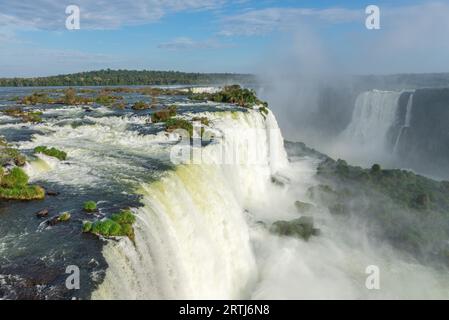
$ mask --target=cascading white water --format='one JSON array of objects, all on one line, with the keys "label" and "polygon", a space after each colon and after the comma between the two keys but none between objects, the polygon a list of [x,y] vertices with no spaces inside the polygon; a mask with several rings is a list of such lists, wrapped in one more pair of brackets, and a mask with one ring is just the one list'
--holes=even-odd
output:
[{"label": "cascading white water", "polygon": [[[307,157],[288,162],[278,126],[272,112],[265,117],[258,111],[250,110],[246,112],[203,112],[199,116],[207,116],[218,137],[216,141],[201,149],[202,164],[181,165],[159,178],[160,172],[151,172],[145,164],[153,159],[167,159],[167,148],[177,140],[164,132],[142,135],[128,128],[135,125],[146,126],[146,117],[124,116],[87,117],[94,124],[73,128],[70,124],[60,125],[56,120],[37,125],[39,130],[51,132],[47,135],[36,135],[33,140],[21,143],[21,148],[31,149],[38,145],[53,145],[69,152],[71,165],[40,155],[27,169],[32,179],[43,179],[82,189],[93,185],[102,188],[117,181],[120,185],[131,181],[134,188],[138,184],[144,207],[138,208],[135,245],[125,237],[118,242],[109,241],[102,252],[108,263],[105,280],[91,296],[97,299],[152,299],[156,298],[173,299],[253,298],[257,299],[346,298],[448,298],[449,281],[446,270],[439,271],[409,260],[386,244],[377,242],[367,236],[369,228],[354,215],[351,219],[341,221],[330,214],[328,208],[310,199],[307,189],[322,183],[316,179],[316,159]],[[315,209],[310,212],[322,234],[307,241],[291,237],[281,237],[268,231],[270,224],[279,220],[292,220],[301,216],[294,204],[296,200],[312,203]],[[370,291],[365,288],[365,267],[373,264],[380,267],[382,291]],[[273,174],[283,182],[283,186],[270,183]],[[128,193],[134,189],[113,187]],[[69,107],[67,112],[82,112]]]},{"label": "cascading white water", "polygon": [[[448,297],[449,280],[446,274],[407,260],[389,246],[368,239],[364,223],[356,219],[342,223],[334,219],[327,209],[316,203],[312,214],[323,234],[307,242],[289,237],[280,237],[271,233],[259,221],[267,225],[278,220],[292,220],[298,217],[295,200],[312,201],[307,195],[308,188],[319,183],[315,178],[316,164],[312,158],[288,164],[280,132],[275,119],[271,112],[265,120],[259,112],[250,111],[246,113],[207,113],[214,128],[223,133],[223,139],[202,148],[203,164],[181,165],[158,181],[140,186],[144,207],[138,209],[135,244],[126,238],[118,242],[109,242],[102,251],[109,265],[104,281],[91,297],[95,299],[238,299],[243,298],[266,299],[347,299]],[[369,290],[365,287],[366,267],[373,264],[379,267],[382,273],[382,290]],[[229,163],[226,154],[236,155],[258,154],[257,161]],[[282,188],[269,182],[273,173],[287,178],[287,184]]]},{"label": "cascading white water", "polygon": [[[259,111],[223,113],[207,113],[208,118],[213,120],[214,128],[223,133],[223,139],[202,149],[202,164],[181,165],[158,182],[142,185],[140,192],[143,196],[144,207],[139,210],[135,246],[128,240],[107,244],[104,254],[109,264],[105,281],[93,295],[95,299],[110,298],[134,299],[139,298],[199,299],[233,299],[249,297],[258,275],[247,222],[245,216],[245,208],[267,199],[270,176],[288,163],[282,137],[275,119],[271,112],[264,118]],[[239,155],[239,161],[230,165],[229,156]],[[250,157],[256,153],[258,159],[240,158],[245,154]]]},{"label": "cascading white water", "polygon": [[400,92],[372,90],[373,91],[363,92],[357,97],[351,121],[347,128],[340,134],[333,149],[328,152],[333,156],[345,158],[355,164],[366,165],[372,165],[373,161],[388,162],[389,158],[389,131],[397,124],[397,115],[399,107],[399,99],[402,93]]},{"label": "cascading white water", "polygon": [[411,93],[408,100],[406,109],[406,113],[404,123],[402,127],[401,127],[397,138],[395,144],[394,149],[394,153],[397,153],[400,142],[403,135],[406,130],[410,127],[412,118],[412,113],[413,103],[414,93]]},{"label": "cascading white water", "polygon": [[368,145],[372,149],[379,151],[385,151],[387,133],[395,123],[399,104],[400,92],[390,92],[374,90],[360,94],[356,101],[355,108],[351,123],[342,134],[344,140],[359,146],[363,147]]}]

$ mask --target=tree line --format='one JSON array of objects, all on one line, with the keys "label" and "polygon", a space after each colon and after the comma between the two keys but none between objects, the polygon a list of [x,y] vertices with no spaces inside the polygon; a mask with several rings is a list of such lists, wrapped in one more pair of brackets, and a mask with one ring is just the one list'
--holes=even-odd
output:
[{"label": "tree line", "polygon": [[49,86],[97,86],[120,85],[197,85],[250,82],[254,81],[253,76],[246,74],[220,73],[188,73],[173,71],[128,70],[117,70],[105,69],[107,70],[92,71],[61,75],[43,77],[25,78],[0,78],[0,86],[5,87],[26,87]]}]

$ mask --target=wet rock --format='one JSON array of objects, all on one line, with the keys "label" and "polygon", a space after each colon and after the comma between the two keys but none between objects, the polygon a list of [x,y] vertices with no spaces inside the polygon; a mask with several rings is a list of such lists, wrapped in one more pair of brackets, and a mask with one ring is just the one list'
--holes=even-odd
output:
[{"label": "wet rock", "polygon": [[349,213],[349,209],[346,205],[341,203],[339,203],[329,206],[329,210],[331,214],[336,215],[347,215],[345,214]]},{"label": "wet rock", "polygon": [[296,201],[295,204],[295,206],[300,213],[306,213],[313,209],[315,207],[312,204],[300,201]]},{"label": "wet rock", "polygon": [[289,183],[291,181],[287,178],[282,176],[277,175],[275,176],[271,176],[271,182],[276,185],[282,187]]},{"label": "wet rock", "polygon": [[60,195],[60,192],[54,191],[48,191],[45,193],[49,196],[56,196]]},{"label": "wet rock", "polygon": [[52,226],[54,226],[62,222],[65,222],[71,219],[71,215],[69,212],[65,212],[57,216],[53,217],[47,221],[47,225]]},{"label": "wet rock", "polygon": [[38,218],[43,218],[48,216],[49,212],[50,211],[46,208],[44,209],[43,209],[35,213]]},{"label": "wet rock", "polygon": [[272,224],[270,228],[270,232],[283,236],[297,237],[303,239],[307,241],[311,236],[318,236],[320,233],[319,229],[314,228],[314,223],[312,217],[303,217],[290,221],[278,221]]}]

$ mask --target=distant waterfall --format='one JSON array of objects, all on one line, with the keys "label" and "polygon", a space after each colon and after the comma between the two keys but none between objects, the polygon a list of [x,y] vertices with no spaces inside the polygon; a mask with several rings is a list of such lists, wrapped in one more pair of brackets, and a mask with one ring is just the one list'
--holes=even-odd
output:
[{"label": "distant waterfall", "polygon": [[412,116],[413,101],[414,97],[414,93],[411,93],[409,97],[406,109],[406,113],[404,123],[401,128],[397,137],[394,147],[394,153],[397,153],[400,142],[403,135],[405,131],[409,128],[410,128]]},{"label": "distant waterfall", "polygon": [[351,122],[341,135],[340,139],[344,145],[352,152],[358,152],[361,154],[370,154],[377,155],[387,153],[388,141],[388,135],[390,131],[396,124],[399,105],[399,99],[402,93],[386,91],[373,90],[360,94],[357,99]]}]

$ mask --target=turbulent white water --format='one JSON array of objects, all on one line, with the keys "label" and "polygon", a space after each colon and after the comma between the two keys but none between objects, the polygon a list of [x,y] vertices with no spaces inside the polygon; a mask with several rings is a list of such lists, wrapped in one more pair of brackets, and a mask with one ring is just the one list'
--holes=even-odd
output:
[{"label": "turbulent white water", "polygon": [[[295,200],[308,201],[307,188],[315,184],[316,160],[304,158],[288,164],[280,133],[273,115],[269,114],[266,121],[259,112],[208,114],[213,120],[213,127],[225,134],[222,140],[203,148],[203,159],[207,164],[181,165],[155,183],[142,183],[140,191],[145,206],[139,209],[135,245],[126,239],[119,242],[110,242],[103,251],[109,265],[105,281],[93,295],[94,299],[277,299],[338,299],[449,297],[447,275],[408,260],[385,244],[375,243],[366,236],[366,225],[356,219],[343,224],[333,219],[327,209],[316,203],[312,215],[323,234],[306,242],[295,238],[281,237],[271,234],[259,221],[268,225],[277,220],[291,220],[299,217],[294,205]],[[261,156],[257,165],[243,162],[233,165],[221,163],[222,153],[234,154],[236,148],[241,155],[251,150]],[[368,265],[377,265],[381,271],[381,290],[368,290],[365,286]],[[273,174],[287,182],[284,186],[275,185],[270,181]],[[256,129],[257,135],[251,135],[247,129]],[[254,149],[247,149],[250,144]]]},{"label": "turbulent white water", "polygon": [[[135,248],[129,241],[110,244],[104,252],[110,265],[105,282],[93,298],[120,298],[233,299],[249,296],[251,288],[257,279],[257,270],[244,209],[262,203],[268,192],[270,178],[274,171],[288,165],[282,139],[276,121],[270,112],[266,121],[257,111],[225,115],[206,114],[214,120],[214,128],[223,133],[223,140],[203,148],[202,161],[208,164],[180,166],[156,183],[142,185],[145,206],[139,210]],[[242,158],[250,149],[257,154],[257,158]],[[232,165],[230,157],[238,156]]]},{"label": "turbulent white water", "polygon": [[[288,160],[277,121],[271,112],[265,116],[259,111],[239,109],[228,105],[181,103],[176,104],[194,111],[190,114],[180,113],[180,117],[206,116],[211,122],[205,133],[216,137],[211,144],[194,149],[194,164],[179,164],[170,171],[169,156],[179,137],[175,134],[157,130],[158,125],[148,125],[149,113],[122,113],[100,108],[87,112],[82,108],[68,106],[43,110],[46,122],[28,125],[27,129],[38,133],[16,144],[29,155],[38,144],[62,149],[68,153],[67,161],[62,161],[40,154],[25,167],[33,182],[45,182],[52,189],[72,194],[75,201],[66,207],[74,212],[72,220],[75,235],[80,235],[81,220],[102,218],[126,206],[138,205],[134,193],[141,194],[141,207],[136,208],[135,243],[124,237],[118,241],[108,240],[102,252],[108,264],[105,279],[92,294],[93,299],[312,299],[449,298],[449,279],[447,270],[437,270],[419,263],[383,242],[375,241],[368,236],[372,227],[354,211],[348,219],[331,215],[327,207],[309,198],[308,188],[322,183],[316,177],[318,159],[300,156]],[[396,121],[398,93],[373,91],[359,96],[352,124],[346,131],[346,145],[350,151],[374,146],[385,153],[384,143],[389,130]],[[297,219],[302,215],[294,205],[297,200],[313,204],[313,209],[308,212],[321,234],[306,241],[292,237],[281,237],[268,230],[274,221]],[[367,277],[366,268],[373,265],[380,269],[380,290],[368,290],[365,284]],[[100,206],[95,218],[80,211],[84,200],[96,200]],[[7,121],[1,125],[3,130],[22,132],[24,124]],[[410,125],[412,111],[408,109],[404,126]],[[40,234],[48,236],[48,241],[54,241],[47,229]],[[7,245],[0,244],[0,252],[4,254]],[[21,235],[15,232],[10,239],[20,239]],[[204,112],[219,109],[224,112]]]},{"label": "turbulent white water", "polygon": [[369,147],[372,151],[384,151],[387,143],[386,141],[388,132],[395,123],[399,105],[398,103],[401,93],[399,92],[386,92],[374,90],[362,93],[357,99],[351,123],[342,134],[343,139],[351,143],[356,146],[363,148]]},{"label": "turbulent white water", "polygon": [[354,163],[364,165],[373,164],[373,161],[388,162],[390,157],[390,153],[389,149],[391,144],[389,140],[389,131],[396,125],[399,106],[399,99],[402,93],[400,92],[372,90],[373,91],[363,92],[357,97],[352,119],[349,125],[340,135],[337,139],[337,143],[329,153],[337,157],[342,157]]},{"label": "turbulent white water", "polygon": [[394,149],[394,153],[397,153],[399,145],[401,141],[401,139],[405,131],[409,128],[411,124],[412,116],[413,103],[414,93],[411,93],[409,97],[406,108],[406,113],[404,123],[401,127],[395,143]]}]

